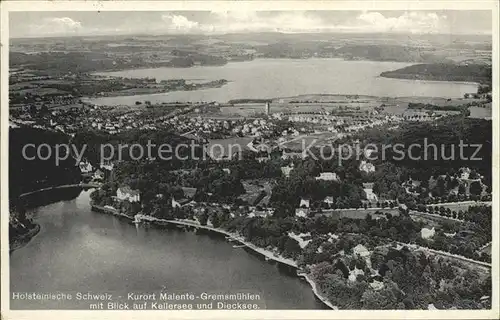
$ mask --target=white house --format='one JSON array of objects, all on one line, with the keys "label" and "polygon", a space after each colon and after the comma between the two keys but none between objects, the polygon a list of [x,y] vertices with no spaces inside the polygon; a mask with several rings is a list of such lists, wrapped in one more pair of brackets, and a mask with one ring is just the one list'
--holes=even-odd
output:
[{"label": "white house", "polygon": [[114,164],[111,162],[104,162],[100,164],[100,168],[103,169],[105,169],[109,171],[112,171],[114,167]]},{"label": "white house", "polygon": [[428,239],[433,237],[435,233],[435,228],[433,227],[432,229],[424,228],[421,229],[421,237],[424,239]]},{"label": "white house", "polygon": [[373,191],[373,183],[363,183],[363,189],[365,193],[366,197],[367,200],[371,202],[376,202],[378,201],[378,197]]},{"label": "white house", "polygon": [[79,168],[82,174],[83,173],[88,173],[92,171],[93,170],[93,166],[88,162],[87,161],[83,161],[79,163]]},{"label": "white house", "polygon": [[126,201],[133,202],[139,202],[140,200],[140,192],[137,190],[132,189],[128,186],[124,186],[117,189],[117,194],[116,196],[118,200],[123,201],[128,200]]},{"label": "white house", "polygon": [[283,167],[281,167],[281,170],[282,172],[285,177],[289,177],[291,172],[294,168],[294,164],[292,162],[290,165]]},{"label": "white house", "polygon": [[177,200],[174,198],[172,198],[172,208],[181,208],[185,206],[190,203],[191,203],[191,200],[189,199],[184,198]]},{"label": "white house", "polygon": [[311,208],[310,207],[310,200],[308,199],[301,199],[300,202],[299,207]]},{"label": "white house", "polygon": [[364,258],[369,257],[371,253],[370,252],[366,247],[361,244],[359,244],[352,249],[354,254],[358,255]]},{"label": "white house", "polygon": [[328,196],[322,201],[325,203],[329,205],[333,205],[334,201],[334,200],[333,196]]},{"label": "white house", "polygon": [[359,167],[359,170],[362,171],[367,172],[365,173],[375,172],[375,166],[373,164],[369,163],[364,160],[362,160]]},{"label": "white house", "polygon": [[294,159],[298,158],[299,159],[303,159],[307,158],[308,155],[306,153],[300,152],[287,152],[284,150],[283,149],[281,159],[283,160]]},{"label": "white house", "polygon": [[316,180],[333,181],[338,181],[338,177],[336,173],[332,172],[322,172],[319,177],[316,177]]},{"label": "white house", "polygon": [[295,215],[298,217],[307,217],[308,213],[309,213],[309,209],[305,208],[297,208],[295,212]]}]

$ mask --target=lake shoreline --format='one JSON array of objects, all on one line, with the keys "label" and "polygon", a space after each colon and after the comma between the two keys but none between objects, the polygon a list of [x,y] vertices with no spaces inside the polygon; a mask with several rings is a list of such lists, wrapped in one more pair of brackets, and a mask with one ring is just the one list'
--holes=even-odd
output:
[{"label": "lake shoreline", "polygon": [[35,223],[34,224],[33,228],[27,229],[29,230],[25,233],[16,237],[12,240],[9,239],[9,254],[13,253],[15,251],[24,247],[30,243],[35,237],[35,236],[39,234],[41,227],[39,224]]},{"label": "lake shoreline", "polygon": [[478,82],[471,81],[453,80],[451,79],[449,80],[437,78],[418,78],[416,74],[412,74],[390,75],[383,75],[383,73],[382,72],[379,76],[380,78],[393,79],[402,80],[422,82],[431,83],[451,83],[467,85],[476,85],[478,86],[482,83]]},{"label": "lake shoreline", "polygon": [[[95,184],[81,183],[78,184],[71,184],[61,185],[43,188],[24,193],[17,196],[16,201],[20,201],[28,197],[32,196],[36,196],[45,192],[71,190],[73,189],[78,190],[86,188],[94,188],[99,186]],[[26,246],[41,230],[41,226],[35,222],[31,222],[33,225],[33,227],[29,229],[24,233],[20,235],[17,235],[13,240],[9,239],[9,253],[11,253]]]},{"label": "lake shoreline", "polygon": [[79,183],[77,184],[69,184],[50,187],[39,189],[21,194],[17,197],[22,198],[24,197],[42,192],[43,192],[61,189],[76,188],[83,188],[81,189],[90,188],[97,188],[101,185],[93,183]]},{"label": "lake shoreline", "polygon": [[[147,215],[141,214],[137,214],[133,217],[127,215],[119,212],[118,210],[95,205],[96,204],[91,204],[91,209],[97,212],[111,214],[120,218],[124,218],[137,224],[141,223],[143,221],[159,225],[164,223],[183,226],[192,227],[197,229],[201,229],[223,235],[228,239],[231,239],[244,245],[244,248],[247,248],[269,260],[277,262],[293,268],[297,271],[299,268],[297,262],[292,259],[286,258],[268,250],[258,247],[247,241],[240,235],[226,231],[222,229],[208,226],[204,226],[188,220],[172,220],[162,219]],[[338,308],[330,303],[319,291],[315,282],[306,274],[297,274],[298,279],[303,278],[310,285],[314,295],[325,306],[333,310],[337,310]]]},{"label": "lake shoreline", "polygon": [[[134,217],[134,223],[140,223],[141,221],[145,221],[156,224],[160,223],[164,223],[187,226],[201,229],[217,233],[223,235],[240,243],[254,252],[259,254],[270,260],[292,267],[298,270],[298,264],[294,260],[286,258],[268,250],[258,247],[247,241],[240,235],[229,232],[222,229],[201,225],[194,222],[183,220],[171,220],[161,219],[146,215],[139,214]],[[333,310],[338,310],[338,308],[330,303],[327,298],[322,295],[319,291],[316,283],[306,274],[297,274],[297,278],[304,278],[306,282],[310,285],[314,295],[317,299],[323,303],[323,305]]]},{"label": "lake shoreline", "polygon": [[[139,78],[152,77],[158,80],[189,79],[203,79],[208,80],[227,79],[231,84],[218,89],[208,90],[196,90],[188,93],[172,92],[167,96],[145,95],[144,99],[148,99],[155,103],[175,101],[213,101],[224,102],[237,99],[252,98],[273,99],[277,97],[290,97],[311,94],[340,94],[379,97],[405,97],[409,96],[428,97],[462,97],[466,93],[477,91],[477,84],[468,82],[444,81],[433,82],[406,80],[392,78],[380,77],[382,73],[414,65],[412,62],[399,62],[360,60],[353,61],[336,58],[282,59],[273,59],[269,58],[231,63],[218,67],[200,66],[180,69],[174,68],[136,68],[112,72],[98,72],[93,75],[132,78]],[[121,97],[95,98],[90,101],[97,105],[132,105],[137,98],[126,96]],[[298,78],[293,75],[298,73],[303,76]]]},{"label": "lake shoreline", "polygon": [[164,88],[139,88],[127,89],[127,91],[117,91],[103,92],[102,95],[87,96],[81,97],[88,100],[91,99],[111,97],[143,96],[154,95],[163,95],[168,94],[174,92],[184,91],[186,92],[190,91],[203,90],[217,88],[221,88],[230,82],[224,79],[218,79],[220,80],[215,80],[198,84],[197,86],[192,88],[184,87],[182,89],[172,88],[162,87]]}]

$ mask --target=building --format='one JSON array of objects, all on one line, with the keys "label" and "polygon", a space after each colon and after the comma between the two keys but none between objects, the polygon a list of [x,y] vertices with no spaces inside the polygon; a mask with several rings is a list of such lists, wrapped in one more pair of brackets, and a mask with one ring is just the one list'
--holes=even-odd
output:
[{"label": "building", "polygon": [[309,213],[309,209],[305,208],[297,208],[295,211],[295,215],[298,217],[307,217]]},{"label": "building", "polygon": [[93,170],[93,166],[88,162],[87,161],[83,161],[79,163],[79,168],[82,174],[83,173],[88,173],[92,171]]},{"label": "building", "polygon": [[114,164],[112,162],[106,161],[107,162],[103,162],[100,164],[100,168],[103,169],[110,171],[112,171],[114,167]]},{"label": "building", "polygon": [[128,186],[123,186],[117,189],[117,191],[116,198],[121,201],[125,201],[126,200],[130,202],[140,202],[140,192],[137,190],[133,189]]},{"label": "building", "polygon": [[461,174],[459,178],[458,178],[461,184],[464,185],[466,194],[470,196],[470,188],[473,183],[478,182],[481,186],[482,193],[483,192],[485,188],[484,184],[482,182],[481,176],[477,174],[472,175],[472,170],[468,168],[461,168]]},{"label": "building", "polygon": [[288,178],[289,177],[291,172],[294,168],[294,164],[292,162],[290,165],[283,167],[281,167],[281,170],[284,176]]},{"label": "building", "polygon": [[332,206],[334,204],[334,200],[333,196],[328,196],[322,201],[329,206]]},{"label": "building", "polygon": [[185,197],[189,199],[193,199],[197,191],[197,188],[187,187],[182,187],[182,191],[183,191]]},{"label": "building", "polygon": [[270,103],[268,102],[266,102],[265,107],[265,114],[268,115],[270,114]]},{"label": "building", "polygon": [[255,208],[251,208],[251,212],[248,215],[248,217],[268,217],[273,215],[274,211],[275,210],[271,209],[258,210]]},{"label": "building", "polygon": [[363,183],[363,189],[365,193],[366,197],[366,201],[367,200],[371,202],[376,202],[378,201],[378,197],[373,191],[373,183]]},{"label": "building", "polygon": [[364,160],[362,160],[359,167],[359,170],[362,171],[367,172],[365,173],[375,172],[375,166],[373,164],[369,163]]},{"label": "building", "polygon": [[333,181],[338,181],[338,177],[336,173],[332,172],[322,172],[319,177],[316,177],[316,180]]},{"label": "building", "polygon": [[281,158],[282,160],[295,159],[303,159],[307,158],[308,155],[306,153],[300,152],[287,152],[284,150],[283,149]]},{"label": "building", "polygon": [[193,199],[197,191],[197,189],[196,188],[186,187],[182,187],[183,193],[184,193],[184,197],[179,199],[175,199],[175,197],[172,197],[172,208],[181,208],[190,204],[195,203]]},{"label": "building", "polygon": [[299,207],[304,208],[310,208],[310,200],[308,199],[301,199],[300,202]]},{"label": "building", "polygon": [[184,198],[177,200],[174,199],[176,198],[172,198],[172,208],[181,208],[187,205],[192,202],[190,199]]},{"label": "building", "polygon": [[[420,194],[416,191],[421,185],[421,181],[415,180],[414,180],[410,178],[410,179],[402,184],[402,185],[405,189],[406,193],[417,196]],[[458,188],[457,189],[458,191]]]},{"label": "building", "polygon": [[352,249],[353,253],[354,254],[359,256],[365,258],[369,257],[371,253],[366,247],[361,244],[359,244]]},{"label": "building", "polygon": [[426,239],[432,238],[435,234],[435,228],[433,227],[432,229],[424,228],[421,229],[421,238]]}]

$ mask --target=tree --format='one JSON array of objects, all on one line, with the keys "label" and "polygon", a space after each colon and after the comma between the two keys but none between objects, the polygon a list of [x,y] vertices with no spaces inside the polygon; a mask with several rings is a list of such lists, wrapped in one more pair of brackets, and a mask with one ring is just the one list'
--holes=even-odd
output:
[{"label": "tree", "polygon": [[469,175],[469,179],[477,179],[479,178],[479,174],[474,170],[471,170],[470,174]]},{"label": "tree", "polygon": [[441,197],[442,196],[445,194],[446,190],[446,185],[445,180],[441,177],[439,177],[437,181],[437,186],[434,188],[433,193],[434,194]]},{"label": "tree", "polygon": [[219,219],[217,211],[214,211],[212,215],[211,216],[211,222],[214,227],[217,228],[220,226],[220,219]]},{"label": "tree", "polygon": [[481,194],[482,190],[482,186],[480,182],[479,181],[475,181],[471,183],[470,187],[470,191],[471,195],[475,195],[478,196]]},{"label": "tree", "polygon": [[444,216],[446,211],[444,207],[442,206],[440,206],[439,209],[439,214],[442,216]]},{"label": "tree", "polygon": [[283,255],[287,257],[289,257],[296,258],[299,253],[301,252],[301,248],[297,240],[287,237],[287,239],[285,243]]},{"label": "tree", "polygon": [[330,263],[326,262],[321,262],[312,267],[311,270],[311,274],[314,280],[320,281],[324,281],[326,276],[334,273],[334,268]]},{"label": "tree", "polygon": [[445,213],[447,217],[451,217],[452,215],[451,209],[449,208],[447,208]]},{"label": "tree", "polygon": [[198,216],[198,221],[199,221],[201,225],[205,226],[207,223],[208,219],[208,215],[205,213],[203,213]]},{"label": "tree", "polygon": [[383,309],[388,310],[393,309],[397,309],[397,299],[392,289],[393,288],[384,288],[379,291],[374,291],[368,290],[363,293],[361,300],[363,304],[363,309],[374,310],[378,310]]},{"label": "tree", "polygon": [[416,309],[415,305],[412,299],[408,297],[404,299],[403,300],[404,308],[407,310],[411,310]]}]

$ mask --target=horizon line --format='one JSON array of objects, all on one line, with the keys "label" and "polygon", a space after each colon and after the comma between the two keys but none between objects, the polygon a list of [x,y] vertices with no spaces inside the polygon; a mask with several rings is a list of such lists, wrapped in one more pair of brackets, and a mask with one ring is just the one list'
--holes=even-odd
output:
[{"label": "horizon line", "polygon": [[433,32],[423,33],[399,32],[369,32],[347,31],[301,31],[297,32],[275,31],[242,31],[238,32],[212,33],[150,33],[132,33],[102,34],[58,35],[47,35],[19,36],[9,36],[9,39],[34,39],[57,38],[105,37],[123,36],[147,36],[151,37],[170,36],[214,36],[237,35],[242,34],[246,35],[255,34],[266,34],[301,35],[299,34],[309,35],[313,34],[318,35],[322,34],[325,35],[331,34],[340,35],[374,35],[372,34],[381,35],[403,35],[419,37],[420,36],[472,36],[493,37],[493,33],[442,33],[438,32],[434,33]]}]

